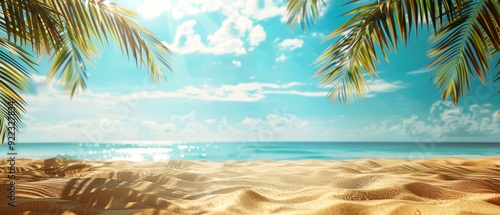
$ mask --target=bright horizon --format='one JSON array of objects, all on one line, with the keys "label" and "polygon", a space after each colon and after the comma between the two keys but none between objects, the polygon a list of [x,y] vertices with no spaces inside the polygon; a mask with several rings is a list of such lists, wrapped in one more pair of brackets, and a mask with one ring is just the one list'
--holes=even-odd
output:
[{"label": "bright horizon", "polygon": [[[50,67],[42,62],[39,74],[34,75],[30,93],[24,96],[28,104],[24,125],[19,136],[19,142],[91,142],[106,143],[138,141],[213,142],[291,141],[378,142],[382,141],[401,142],[425,141],[430,142],[497,142],[500,138],[500,119],[493,115],[499,108],[499,98],[493,85],[482,86],[478,80],[473,80],[471,91],[455,108],[451,102],[443,102],[435,85],[430,81],[433,71],[424,68],[430,61],[425,52],[432,46],[427,42],[427,34],[420,31],[418,39],[413,35],[407,48],[389,55],[390,65],[384,61],[377,65],[380,77],[370,80],[370,89],[366,98],[347,105],[335,105],[325,97],[330,88],[321,87],[316,79],[310,79],[317,69],[312,63],[331,42],[320,43],[327,33],[346,19],[338,17],[347,7],[339,8],[340,3],[329,3],[323,17],[304,34],[298,26],[294,33],[284,23],[285,2],[267,0],[262,2],[237,0],[229,2],[211,0],[198,4],[194,1],[147,0],[142,3],[129,1],[116,1],[119,5],[143,14],[138,22],[158,35],[176,55],[172,60],[174,73],[166,72],[167,80],[158,85],[148,85],[146,71],[141,71],[115,47],[104,50],[89,71],[88,90],[72,99],[57,87],[57,83],[45,84],[44,79]],[[490,75],[487,83],[491,83],[494,76]]]}]

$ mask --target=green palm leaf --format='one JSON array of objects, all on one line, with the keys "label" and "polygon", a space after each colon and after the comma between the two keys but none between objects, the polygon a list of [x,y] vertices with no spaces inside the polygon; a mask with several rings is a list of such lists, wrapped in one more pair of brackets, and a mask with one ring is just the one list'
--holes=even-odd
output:
[{"label": "green palm leaf", "polygon": [[[358,4],[356,8],[346,13],[351,18],[331,32],[325,39],[326,41],[336,39],[322,54],[315,62],[320,67],[314,76],[320,79],[322,85],[331,86],[329,98],[344,103],[352,101],[364,96],[365,92],[368,87],[363,73],[377,76],[376,63],[380,54],[388,61],[386,52],[398,49],[398,42],[407,43],[410,34],[414,29],[417,34],[420,27],[425,27],[435,34],[430,38],[437,44],[428,54],[434,58],[429,66],[437,70],[433,77],[434,81],[442,91],[443,99],[451,96],[454,103],[469,90],[470,82],[470,76],[479,78],[484,84],[484,79],[489,74],[491,57],[500,49],[500,9],[499,2],[494,0],[475,1],[471,0],[389,0],[372,3],[364,1],[352,0],[347,4]],[[289,19],[288,24],[294,27],[298,22],[302,22],[302,28],[310,20],[316,20],[318,15],[318,1],[290,0],[288,6]]]},{"label": "green palm leaf", "polygon": [[319,8],[325,5],[324,0],[289,0],[287,7],[287,15],[288,17],[287,26],[292,27],[293,30],[299,22],[301,24],[302,30],[306,30],[306,24],[313,24],[319,17]]},{"label": "green palm leaf", "polygon": [[92,57],[98,54],[97,48],[91,43],[85,44],[74,39],[74,33],[67,29],[66,34],[61,34],[62,41],[54,55],[51,55],[50,61],[54,62],[47,76],[47,80],[53,80],[58,73],[59,85],[63,85],[66,92],[70,92],[71,96],[72,96],[80,90],[81,91],[86,88],[87,70],[86,65]]},{"label": "green palm leaf", "polygon": [[499,3],[494,0],[483,0],[479,1],[468,1],[461,5],[461,15],[448,21],[430,38],[437,44],[428,54],[434,58],[428,66],[437,69],[433,77],[434,81],[442,92],[442,98],[446,100],[450,96],[456,105],[460,97],[470,90],[470,78],[477,76],[483,84],[485,79],[490,71],[490,62],[492,59],[492,53],[500,48],[500,32],[498,27],[500,23]]},{"label": "green palm leaf", "polygon": [[59,32],[62,27],[62,23],[57,21],[58,15],[55,10],[42,2],[37,0],[4,0],[0,2],[0,17],[1,21],[0,25],[5,31],[7,35],[7,39],[11,40],[15,43],[19,42],[20,45],[30,45],[38,52],[42,51],[47,45],[56,45],[59,40]]},{"label": "green palm leaf", "polygon": [[[66,36],[62,36],[64,47],[56,48],[58,58],[56,60],[48,77],[49,81],[56,77],[55,73],[59,73],[58,77],[64,77],[60,82],[66,91],[69,91],[73,95],[79,90],[85,89],[86,69],[86,62],[90,62],[92,57],[96,56],[98,52],[93,43],[88,41],[95,41],[102,46],[112,41],[116,41],[122,51],[128,57],[132,56],[138,66],[147,68],[152,81],[159,83],[164,76],[163,67],[171,70],[170,62],[172,54],[168,48],[149,31],[141,27],[130,19],[138,16],[134,12],[120,8],[115,4],[102,1],[94,1],[66,0],[64,8],[60,0],[43,0],[52,7],[58,8],[58,12],[63,15],[63,20],[66,25]],[[66,60],[74,63],[68,64],[64,63]],[[68,43],[68,38],[72,42]]]},{"label": "green palm leaf", "polygon": [[[32,67],[35,63],[30,60],[30,54],[12,42],[0,37],[0,105],[1,109],[0,114],[0,143],[4,142],[5,135],[8,130],[8,126],[9,118],[11,118],[15,121],[14,126],[14,130],[17,130],[19,125],[22,125],[21,115],[25,113],[25,107],[26,103],[18,93],[18,91],[26,91],[29,77],[29,71],[13,57],[11,55],[17,56],[23,63]],[[14,107],[13,112],[8,110],[10,106]]]},{"label": "green palm leaf", "polygon": [[[388,62],[387,53],[398,49],[398,41],[401,40],[405,45],[407,41],[414,25],[429,25],[424,21],[434,16],[424,8],[411,6],[421,3],[426,0],[413,0],[411,1],[388,1],[377,3],[370,3],[362,5],[344,14],[353,16],[328,35],[324,40],[330,40],[334,38],[339,37],[315,62],[321,66],[315,74],[321,81],[323,85],[332,86],[329,96],[330,100],[336,100],[340,103],[345,103],[353,101],[360,97],[364,96],[366,90],[369,89],[364,74],[365,72],[372,76],[378,76],[375,64],[379,62],[377,52],[381,53]],[[451,17],[454,14],[441,12],[441,13]],[[441,6],[441,8],[446,8],[449,2]],[[433,7],[440,8],[433,4],[427,7]],[[353,0],[351,3],[358,2]]]},{"label": "green palm leaf", "polygon": [[9,106],[13,100],[17,111],[14,115],[18,123],[21,124],[21,115],[25,112],[24,108],[25,102],[17,92],[26,90],[26,85],[29,78],[29,72],[22,64],[26,65],[32,69],[35,63],[31,61],[31,56],[27,50],[31,49],[40,57],[48,56],[53,65],[47,76],[48,81],[58,79],[60,85],[64,86],[65,92],[70,92],[71,96],[86,88],[87,71],[86,67],[98,53],[98,48],[108,45],[112,41],[116,42],[124,54],[134,59],[138,67],[147,67],[151,80],[157,83],[163,78],[165,69],[171,70],[170,61],[173,53],[151,32],[131,20],[138,16],[132,11],[120,8],[116,4],[100,0],[6,0],[0,2],[0,33],[6,36],[0,36],[0,51],[5,51],[0,53],[0,108],[2,109],[0,119],[0,135],[3,141],[5,137]]}]

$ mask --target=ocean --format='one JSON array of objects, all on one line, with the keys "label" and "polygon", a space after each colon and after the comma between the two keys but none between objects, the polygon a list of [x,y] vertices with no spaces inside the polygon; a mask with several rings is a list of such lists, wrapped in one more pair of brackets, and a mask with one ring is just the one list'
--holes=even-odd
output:
[{"label": "ocean", "polygon": [[[367,158],[385,158],[407,160],[422,159],[438,157],[459,157],[466,158],[496,156],[500,156],[500,143],[442,143],[410,142],[224,142],[220,143],[172,143],[168,144],[96,143],[17,143],[15,150],[18,158],[43,159],[58,157],[78,159],[97,160],[159,161],[164,160],[201,160],[218,161],[241,160],[349,160]],[[0,149],[6,155],[8,151],[8,145],[4,144]]]}]

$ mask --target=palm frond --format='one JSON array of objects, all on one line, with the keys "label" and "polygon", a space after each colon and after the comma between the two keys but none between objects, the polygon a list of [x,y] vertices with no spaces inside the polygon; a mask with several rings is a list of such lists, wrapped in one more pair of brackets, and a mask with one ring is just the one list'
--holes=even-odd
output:
[{"label": "palm frond", "polygon": [[[431,24],[426,21],[438,17],[436,14],[442,14],[447,17],[453,17],[453,14],[444,11],[452,4],[450,0],[444,0],[438,7],[433,1],[419,0],[397,1],[399,0],[391,0],[382,2],[364,4],[344,14],[352,16],[351,18],[329,34],[324,40],[330,40],[337,37],[341,37],[330,46],[327,49],[315,62],[321,66],[315,74],[321,81],[323,85],[332,86],[329,96],[330,100],[337,100],[341,103],[347,103],[363,96],[368,86],[363,74],[366,71],[370,76],[377,75],[377,71],[375,66],[375,62],[380,62],[376,52],[380,52],[387,62],[387,51],[397,50],[399,39],[405,45],[412,30],[418,26],[427,26]],[[426,7],[418,7],[419,4],[426,4]],[[359,2],[357,1],[351,1],[350,3]],[[440,23],[436,21],[436,26]],[[432,11],[428,8],[434,8]]]},{"label": "palm frond", "polygon": [[462,3],[461,8],[460,15],[452,19],[446,20],[442,27],[431,38],[436,44],[428,54],[435,58],[430,62],[429,66],[437,69],[433,76],[434,82],[442,92],[442,97],[445,101],[450,96],[456,106],[458,102],[459,98],[465,96],[470,89],[470,78],[477,76],[483,84],[485,79],[490,71],[490,62],[494,51],[500,49],[500,6],[497,0],[482,0],[480,1],[469,1]]},{"label": "palm frond", "polygon": [[320,7],[324,6],[325,2],[324,0],[289,0],[287,6],[287,17],[288,15],[287,25],[293,29],[300,23],[303,31],[307,28],[306,24],[309,25],[315,23],[319,16]]},{"label": "palm frond", "polygon": [[[489,72],[492,53],[500,49],[500,2],[493,0],[483,0],[479,1],[465,0],[442,0],[438,1],[418,0],[389,0],[372,3],[366,3],[356,0],[351,0],[347,4],[357,3],[362,4],[347,13],[351,18],[329,34],[324,40],[330,40],[338,38],[332,45],[328,47],[315,62],[321,66],[314,75],[321,80],[322,85],[333,86],[328,98],[344,103],[363,97],[367,83],[363,75],[364,71],[371,76],[378,75],[374,64],[379,61],[377,55],[381,54],[388,61],[386,51],[398,50],[398,40],[406,45],[410,34],[414,29],[417,34],[419,27],[425,27],[429,30],[433,30],[432,40],[437,44],[428,54],[434,58],[429,66],[438,69],[432,78],[442,92],[443,100],[451,96],[456,105],[460,96],[464,96],[470,85],[470,76],[477,76],[483,82]],[[290,0],[288,9],[289,19],[288,25],[300,23],[304,27],[308,20],[315,20],[317,16],[317,1],[308,1]]]},{"label": "palm frond", "polygon": [[22,62],[32,68],[35,64],[31,59],[30,54],[20,47],[4,38],[0,37],[0,117],[0,144],[4,142],[5,135],[8,130],[9,121],[14,121],[14,131],[17,131],[19,125],[22,125],[21,116],[26,111],[24,107],[26,103],[18,93],[18,91],[27,91],[27,83],[29,79],[29,72],[26,67],[21,64],[14,58],[11,55],[17,56]]},{"label": "palm frond", "polygon": [[66,33],[61,35],[61,43],[55,54],[51,55],[50,59],[53,63],[51,68],[47,76],[47,80],[53,80],[56,76],[60,86],[64,86],[64,91],[69,92],[72,98],[77,92],[82,91],[86,88],[86,81],[88,74],[86,65],[94,56],[98,55],[98,51],[93,43],[84,43],[74,39],[74,32],[67,28]]},{"label": "palm frond", "polygon": [[86,87],[85,81],[87,77],[86,65],[98,54],[98,47],[95,42],[101,47],[113,41],[117,43],[124,54],[134,59],[137,65],[148,69],[151,80],[158,83],[164,76],[164,68],[172,70],[170,63],[172,53],[153,33],[143,28],[132,20],[138,16],[132,11],[120,8],[116,4],[101,0],[5,0],[0,2],[0,35],[0,46],[5,52],[0,52],[0,106],[2,110],[0,118],[0,134],[3,140],[6,131],[5,125],[8,121],[8,105],[13,104],[16,110],[15,119],[21,125],[21,114],[25,112],[24,108],[25,102],[17,92],[25,90],[28,78],[28,71],[23,64],[17,62],[16,58],[33,69],[35,63],[30,60],[32,56],[22,48],[34,50],[38,56],[49,56],[53,64],[47,80],[51,81],[57,77],[65,90],[73,95]]},{"label": "palm frond", "polygon": [[117,41],[122,51],[128,56],[132,55],[139,67],[146,67],[149,71],[150,79],[157,83],[164,77],[162,66],[167,68],[169,70],[173,70],[169,62],[172,56],[171,52],[153,33],[134,22],[130,18],[138,17],[135,12],[118,7],[116,4],[99,2],[99,4],[90,4],[89,9],[90,13],[102,18],[97,20],[101,27],[101,31],[100,32],[105,38],[110,37]]},{"label": "palm frond", "polygon": [[11,40],[15,43],[19,43],[21,46],[25,45],[29,45],[35,49],[38,53],[44,49],[45,47],[50,45],[55,46],[59,40],[59,33],[62,28],[62,23],[57,21],[58,15],[55,10],[42,2],[38,0],[2,0],[0,3],[0,26],[7,35],[7,39]]},{"label": "palm frond", "polygon": [[[63,17],[63,21],[66,25],[66,30],[70,34],[62,39],[72,38],[72,46],[66,46],[56,51],[65,50],[60,55],[69,53],[67,48],[71,47],[83,57],[70,59],[80,62],[82,66],[84,60],[89,61],[90,56],[95,56],[96,51],[94,46],[88,41],[96,41],[102,46],[112,41],[116,41],[122,52],[135,60],[138,67],[147,67],[151,80],[157,83],[161,81],[165,76],[162,68],[172,69],[169,62],[172,54],[168,48],[152,33],[131,20],[137,17],[136,13],[119,7],[115,4],[104,1],[91,0],[87,1],[77,0],[42,0],[49,6],[56,9]],[[60,75],[66,77],[71,81],[67,83],[64,80],[63,83],[68,86],[63,87],[73,95],[76,89],[84,89],[84,85],[85,76],[76,74],[86,74],[84,67],[66,67]],[[60,61],[57,61],[52,68],[57,68],[61,69]],[[48,80],[50,81],[56,75],[50,75]],[[78,68],[79,72],[71,71]],[[70,56],[77,57],[76,53]],[[71,72],[71,74],[64,74],[65,72]],[[61,44],[68,44],[66,41]]]}]

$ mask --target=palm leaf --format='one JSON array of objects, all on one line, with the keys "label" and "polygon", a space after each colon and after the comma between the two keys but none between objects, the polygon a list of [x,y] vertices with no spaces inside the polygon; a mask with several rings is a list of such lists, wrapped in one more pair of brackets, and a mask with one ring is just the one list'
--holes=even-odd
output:
[{"label": "palm leaf", "polygon": [[[5,135],[8,130],[8,126],[9,118],[14,121],[14,131],[17,131],[19,125],[22,125],[21,115],[25,113],[25,107],[26,103],[18,93],[18,91],[27,91],[27,83],[29,79],[29,71],[13,57],[11,55],[17,56],[22,62],[32,68],[35,63],[29,58],[31,58],[30,54],[20,47],[4,38],[0,38],[0,117],[0,143],[4,142]],[[12,110],[8,107],[13,107],[13,110]]]},{"label": "palm leaf", "polygon": [[57,21],[58,17],[57,12],[39,0],[2,0],[0,3],[0,26],[5,32],[8,39],[21,45],[29,45],[35,49],[38,53],[43,50],[46,46],[50,45],[55,46],[59,40],[59,34],[62,23]]},{"label": "palm leaf", "polygon": [[[59,56],[67,55],[67,59],[73,60],[81,65],[85,65],[97,52],[94,46],[90,41],[96,41],[102,46],[112,41],[116,41],[123,53],[129,57],[132,56],[138,66],[147,68],[151,79],[157,83],[165,76],[162,67],[172,70],[169,62],[172,55],[169,49],[158,39],[150,32],[131,20],[138,16],[133,12],[119,7],[115,4],[103,1],[97,1],[65,0],[63,4],[60,0],[42,0],[48,5],[56,9],[63,16],[67,34],[63,39],[71,38],[72,44],[55,50],[57,50]],[[61,64],[62,61],[56,61],[52,68],[59,69],[59,77],[66,77],[67,79],[61,82],[72,95],[77,92],[76,89],[84,89],[85,85],[86,71],[84,66],[80,67],[69,67],[73,64]],[[50,82],[56,76],[53,70],[48,77]],[[80,52],[69,55],[68,47],[73,47],[72,50]],[[67,41],[61,44],[68,44]],[[68,57],[73,55],[73,59]],[[74,70],[81,70],[77,72]]]},{"label": "palm leaf", "polygon": [[[393,0],[375,3],[366,3],[344,14],[352,17],[329,34],[324,40],[331,40],[337,37],[341,37],[326,49],[316,61],[320,66],[319,70],[314,75],[321,80],[322,85],[333,86],[328,97],[332,100],[336,100],[340,103],[346,103],[357,99],[364,96],[366,89],[369,89],[363,73],[366,72],[372,77],[378,75],[374,64],[379,62],[378,53],[381,53],[387,62],[387,51],[398,50],[398,40],[406,44],[412,29],[418,26],[427,26],[431,24],[425,21],[439,17],[435,14],[443,14],[443,17],[448,17],[452,18],[455,14],[446,12],[446,9],[452,5],[450,0],[446,1],[438,6],[432,1],[420,0],[399,1]],[[416,5],[424,4],[428,5],[424,7],[416,7]],[[354,3],[359,1],[352,1],[349,3]],[[440,23],[436,21],[436,26]],[[428,8],[434,8],[432,11]]]},{"label": "palm leaf", "polygon": [[87,77],[86,65],[99,53],[95,41],[101,47],[113,41],[117,42],[123,53],[133,58],[139,67],[147,67],[151,80],[158,82],[164,77],[164,67],[171,71],[170,59],[172,55],[169,49],[151,32],[131,20],[138,16],[134,12],[120,8],[115,4],[100,0],[6,0],[0,2],[0,33],[6,37],[0,37],[0,46],[5,52],[0,53],[0,97],[1,101],[0,134],[3,143],[6,131],[5,125],[8,120],[8,105],[14,104],[16,111],[14,115],[17,122],[21,124],[21,114],[25,112],[24,108],[25,102],[17,92],[26,90],[26,84],[29,78],[27,69],[15,60],[17,58],[33,69],[34,62],[30,61],[31,55],[22,48],[33,49],[39,57],[49,56],[53,64],[48,76],[48,81],[58,78],[60,85],[63,85],[65,90],[73,95],[86,87],[85,81]]},{"label": "palm leaf", "polygon": [[325,2],[324,0],[290,0],[287,5],[287,15],[288,17],[287,26],[292,27],[293,30],[299,22],[301,24],[302,30],[306,30],[306,24],[310,25],[316,22],[319,17],[319,11],[320,7],[324,6]]},{"label": "palm leaf", "polygon": [[47,80],[52,80],[57,76],[60,85],[64,86],[64,91],[69,92],[71,96],[75,95],[79,91],[83,91],[86,87],[86,80],[88,75],[86,64],[90,61],[92,57],[98,55],[98,49],[91,43],[83,43],[74,39],[74,32],[67,28],[66,33],[61,35],[62,41],[54,55],[51,55],[50,59],[53,63],[51,68],[47,76]]},{"label": "palm leaf", "polygon": [[[378,55],[381,54],[388,62],[386,51],[398,50],[398,41],[406,44],[413,28],[418,35],[418,27],[425,27],[433,30],[432,40],[437,44],[428,54],[434,58],[429,66],[438,69],[432,78],[442,92],[443,99],[451,96],[454,103],[470,89],[470,76],[477,76],[483,83],[490,70],[489,62],[492,58],[492,53],[500,49],[500,7],[498,1],[492,0],[473,1],[469,0],[441,0],[437,1],[421,0],[381,0],[375,3],[367,3],[356,0],[351,0],[346,4],[359,3],[357,7],[345,14],[352,17],[329,34],[324,40],[338,39],[323,52],[316,62],[320,67],[314,76],[319,78],[322,85],[333,86],[328,98],[344,103],[351,101],[363,96],[367,87],[367,82],[362,74],[366,72],[371,76],[377,75],[375,62],[379,62]],[[308,1],[290,0],[288,5],[289,25],[295,26],[298,22],[302,22],[302,28],[310,20],[317,20],[317,1]]]},{"label": "palm leaf", "polygon": [[500,18],[499,5],[498,1],[492,0],[482,0],[480,1],[467,1],[461,5],[461,15],[453,19],[446,20],[442,27],[431,38],[436,44],[434,48],[430,50],[429,55],[434,58],[428,66],[437,69],[433,76],[434,82],[442,92],[442,98],[446,100],[450,96],[456,106],[460,97],[465,96],[470,89],[470,79],[477,76],[483,84],[485,79],[490,71],[490,63],[493,53],[500,48]]},{"label": "palm leaf", "polygon": [[102,3],[98,4],[91,4],[89,8],[91,14],[95,14],[103,19],[97,20],[101,27],[100,33],[106,37],[110,37],[117,41],[122,51],[128,56],[132,55],[134,59],[139,66],[148,68],[150,79],[157,83],[164,77],[162,66],[170,70],[172,69],[169,62],[172,55],[171,51],[151,32],[129,19],[137,16],[137,14],[129,10],[123,9],[114,4],[107,4]]}]

